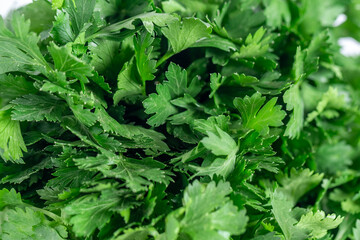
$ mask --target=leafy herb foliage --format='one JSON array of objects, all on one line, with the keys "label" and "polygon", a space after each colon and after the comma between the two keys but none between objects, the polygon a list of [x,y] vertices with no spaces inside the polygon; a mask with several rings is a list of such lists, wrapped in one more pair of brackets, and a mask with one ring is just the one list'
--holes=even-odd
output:
[{"label": "leafy herb foliage", "polygon": [[[360,40],[358,0],[139,0],[37,0],[0,20],[0,238],[6,240],[32,239],[171,240],[224,240],[251,239],[255,240],[360,239],[360,163],[360,112],[359,57],[346,57],[340,54],[337,40],[345,35]],[[333,21],[342,13],[347,15],[347,21],[334,28]]]}]

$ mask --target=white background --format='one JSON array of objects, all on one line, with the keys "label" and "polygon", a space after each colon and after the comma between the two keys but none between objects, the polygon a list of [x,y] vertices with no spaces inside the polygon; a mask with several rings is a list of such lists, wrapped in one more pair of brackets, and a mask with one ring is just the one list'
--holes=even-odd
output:
[{"label": "white background", "polygon": [[8,12],[12,9],[14,9],[32,2],[32,0],[0,0],[0,15],[4,17],[5,16],[6,16]]},{"label": "white background", "polygon": [[[342,53],[347,56],[359,56],[360,54],[360,43],[352,38],[341,38],[338,43],[341,47],[341,53]],[[6,16],[8,12],[12,9],[15,9],[22,6],[32,2],[32,0],[0,0],[0,15],[4,17]],[[346,16],[342,14],[338,17],[334,23],[334,27],[335,26],[339,25],[346,20]]]}]

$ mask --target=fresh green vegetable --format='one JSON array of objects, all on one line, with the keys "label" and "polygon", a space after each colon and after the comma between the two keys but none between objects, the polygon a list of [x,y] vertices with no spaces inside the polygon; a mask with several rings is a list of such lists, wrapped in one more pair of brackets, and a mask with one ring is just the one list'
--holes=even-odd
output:
[{"label": "fresh green vegetable", "polygon": [[[349,36],[360,40],[358,0],[111,0],[37,0],[0,21],[0,239],[9,240],[31,239],[170,240],[226,240],[249,239],[257,240],[360,239],[360,110],[359,57],[346,57],[340,54],[338,38]],[[332,25],[339,14],[347,14],[347,20],[339,26]]]}]

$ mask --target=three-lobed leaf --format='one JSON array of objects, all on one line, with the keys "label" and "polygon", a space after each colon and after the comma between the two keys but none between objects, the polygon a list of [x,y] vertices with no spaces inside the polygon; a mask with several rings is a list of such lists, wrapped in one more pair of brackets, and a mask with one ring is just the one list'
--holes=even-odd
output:
[{"label": "three-lobed leaf", "polygon": [[6,161],[12,161],[16,163],[23,163],[22,156],[23,158],[23,151],[26,152],[27,150],[21,132],[19,121],[13,120],[11,118],[11,110],[6,110],[4,111],[0,111],[0,151],[1,149],[0,156]]},{"label": "three-lobed leaf", "polygon": [[269,126],[276,127],[283,125],[282,120],[285,117],[286,113],[281,110],[281,106],[275,105],[278,98],[273,98],[264,105],[266,98],[261,96],[261,94],[257,92],[250,97],[248,96],[242,99],[240,98],[234,98],[234,105],[240,113],[242,118],[243,124],[245,128],[254,129],[264,135],[269,134]]},{"label": "three-lobed leaf", "polygon": [[229,183],[221,181],[217,184],[213,181],[205,185],[201,184],[199,181],[195,181],[185,189],[183,200],[183,207],[174,211],[167,216],[165,233],[166,239],[177,239],[179,235],[185,234],[194,239],[200,240],[213,239],[219,239],[223,240],[230,239],[230,235],[238,235],[244,232],[248,219],[245,215],[245,210],[239,210],[228,197],[232,190]]},{"label": "three-lobed leaf", "polygon": [[199,19],[193,18],[184,18],[184,19],[176,21],[171,22],[167,27],[162,28],[162,32],[169,41],[171,45],[174,52],[177,53],[182,51],[188,48],[197,41],[203,38],[208,37],[211,32],[211,28],[207,24],[203,22]]}]

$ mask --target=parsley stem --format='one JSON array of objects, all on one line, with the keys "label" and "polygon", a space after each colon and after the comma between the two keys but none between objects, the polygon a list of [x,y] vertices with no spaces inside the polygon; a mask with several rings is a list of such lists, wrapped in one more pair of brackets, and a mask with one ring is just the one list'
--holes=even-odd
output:
[{"label": "parsley stem", "polygon": [[62,218],[55,214],[49,211],[36,207],[26,203],[24,203],[25,206],[30,208],[34,210],[42,213],[46,215],[56,221],[60,223],[65,224],[65,223]]},{"label": "parsley stem", "polygon": [[170,51],[168,52],[160,58],[158,62],[156,64],[156,68],[160,66],[161,64],[174,55],[176,54],[172,51]]}]

